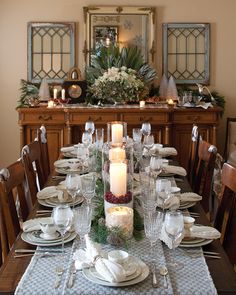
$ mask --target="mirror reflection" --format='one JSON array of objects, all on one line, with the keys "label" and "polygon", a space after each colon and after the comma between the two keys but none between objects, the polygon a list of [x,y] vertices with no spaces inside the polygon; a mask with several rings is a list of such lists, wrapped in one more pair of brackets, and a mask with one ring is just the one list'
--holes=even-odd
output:
[{"label": "mirror reflection", "polygon": [[146,62],[153,62],[154,56],[154,36],[155,8],[151,7],[130,7],[126,6],[122,7],[92,7],[84,7],[84,12],[86,27],[86,38],[84,51],[85,55],[85,59],[87,63],[90,63],[90,56],[93,51],[98,49],[102,46],[109,46],[110,44],[117,45],[120,47],[137,46],[140,50]]}]

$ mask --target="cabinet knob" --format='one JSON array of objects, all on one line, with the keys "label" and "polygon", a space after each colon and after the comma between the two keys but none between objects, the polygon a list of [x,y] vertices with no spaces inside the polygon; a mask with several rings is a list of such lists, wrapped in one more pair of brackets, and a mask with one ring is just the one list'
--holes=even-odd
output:
[{"label": "cabinet knob", "polygon": [[102,117],[100,115],[99,117],[93,118],[94,117],[90,117],[89,116],[88,121],[99,122],[97,121],[102,121]]},{"label": "cabinet knob", "polygon": [[47,121],[52,120],[52,116],[50,115],[41,115],[37,118],[40,120]]},{"label": "cabinet knob", "polygon": [[140,117],[139,120],[141,122],[150,122],[154,119],[151,117]]}]

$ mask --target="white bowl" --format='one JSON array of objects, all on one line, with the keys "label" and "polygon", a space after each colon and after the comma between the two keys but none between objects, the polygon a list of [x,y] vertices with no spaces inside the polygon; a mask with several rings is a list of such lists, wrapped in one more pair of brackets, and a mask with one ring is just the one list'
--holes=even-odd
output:
[{"label": "white bowl", "polygon": [[119,263],[120,264],[124,263],[124,261],[128,259],[129,255],[127,252],[120,250],[115,250],[108,252],[108,259],[113,262]]}]

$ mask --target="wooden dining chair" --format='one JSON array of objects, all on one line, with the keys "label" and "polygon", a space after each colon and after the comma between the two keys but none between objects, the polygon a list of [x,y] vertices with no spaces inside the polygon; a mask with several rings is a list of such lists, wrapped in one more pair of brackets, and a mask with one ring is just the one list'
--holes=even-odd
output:
[{"label": "wooden dining chair", "polygon": [[212,204],[213,199],[212,196],[212,187],[213,175],[214,171],[217,148],[209,143],[203,140],[199,140],[198,153],[198,158],[196,166],[196,169],[193,181],[193,191],[198,194],[202,196],[202,200],[201,203],[205,212],[207,213],[211,213],[210,211],[214,207]]},{"label": "wooden dining chair", "polygon": [[236,167],[236,118],[227,118],[226,129],[226,136],[224,152],[224,157],[225,161]]},{"label": "wooden dining chair", "polygon": [[222,170],[222,196],[221,201],[218,208],[214,225],[221,233],[221,237],[220,240],[232,264],[236,266],[236,168],[229,164],[225,163]]},{"label": "wooden dining chair", "polygon": [[37,140],[39,141],[41,150],[41,155],[43,171],[44,176],[46,180],[47,180],[50,174],[50,167],[49,156],[47,140],[47,134],[46,129],[44,125],[43,125],[38,129],[37,130]]},{"label": "wooden dining chair", "polygon": [[187,175],[189,183],[190,183],[191,187],[193,186],[193,181],[195,177],[196,170],[198,159],[198,150],[200,135],[198,128],[198,126],[194,124],[192,130],[191,134],[191,138],[189,152],[188,166],[187,171],[188,171]]},{"label": "wooden dining chair", "polygon": [[25,173],[30,193],[32,202],[32,204],[34,204],[37,198],[36,196],[38,191],[42,189],[45,185],[47,180],[47,178],[44,174],[43,166],[41,149],[40,142],[36,140],[23,147],[21,155],[22,160],[24,165]]},{"label": "wooden dining chair", "polygon": [[11,247],[19,233],[21,229],[20,222],[24,221],[27,219],[29,212],[29,205],[30,201],[27,197],[27,188],[26,184],[24,167],[21,161],[17,161],[8,167],[0,171],[0,234],[2,257],[2,262],[5,259]]}]

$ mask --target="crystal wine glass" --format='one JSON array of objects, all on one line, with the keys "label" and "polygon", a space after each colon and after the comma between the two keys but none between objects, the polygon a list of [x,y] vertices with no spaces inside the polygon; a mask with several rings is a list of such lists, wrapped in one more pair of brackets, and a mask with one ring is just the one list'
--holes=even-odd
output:
[{"label": "crystal wine glass", "polygon": [[148,239],[150,242],[151,247],[150,250],[149,257],[151,261],[155,261],[154,252],[154,248],[155,244],[160,237],[162,225],[163,223],[163,213],[160,211],[152,211],[154,212],[145,213],[144,216],[144,224],[145,234]]},{"label": "crystal wine glass", "polygon": [[168,237],[171,239],[173,252],[173,258],[171,264],[170,262],[170,266],[174,267],[176,269],[180,269],[184,267],[184,265],[176,262],[175,252],[176,244],[176,240],[181,237],[182,234],[184,229],[184,224],[183,215],[181,211],[177,210],[178,211],[170,211],[166,212],[164,225],[165,231],[166,232]]},{"label": "crystal wine glass", "polygon": [[74,227],[76,232],[80,237],[81,244],[81,248],[83,248],[84,240],[84,236],[90,232],[91,226],[92,210],[90,207],[90,206],[83,205],[79,207],[77,207],[74,211]]},{"label": "crystal wine glass", "polygon": [[163,179],[161,178],[156,180],[156,189],[158,196],[162,203],[161,206],[164,213],[164,209],[165,201],[169,198],[171,189],[171,181],[167,179]]},{"label": "crystal wine glass", "polygon": [[97,128],[95,131],[95,138],[96,146],[98,150],[102,150],[102,148],[104,141],[104,129],[102,128]]},{"label": "crystal wine glass", "polygon": [[83,171],[85,164],[85,163],[88,158],[88,151],[87,147],[82,144],[78,144],[77,155],[77,157],[81,163],[82,169]]},{"label": "crystal wine glass", "polygon": [[81,178],[81,185],[82,193],[85,198],[88,205],[92,204],[91,203],[91,201],[95,194],[96,182],[96,178],[94,173],[90,173],[90,174],[83,175]]},{"label": "crystal wine glass", "polygon": [[163,164],[162,157],[158,156],[152,156],[150,160],[150,172],[152,176],[156,179],[160,174],[162,171],[162,166]]},{"label": "crystal wine glass", "polygon": [[142,130],[138,128],[133,128],[132,132],[133,136],[133,139],[135,143],[141,143],[142,135]]},{"label": "crystal wine glass", "polygon": [[149,122],[146,122],[142,123],[142,125],[141,130],[143,135],[145,136],[146,135],[150,135],[151,133],[151,124]]},{"label": "crystal wine glass", "polygon": [[87,131],[83,132],[82,137],[82,143],[88,148],[92,143],[92,134],[93,133]]},{"label": "crystal wine glass", "polygon": [[143,143],[144,147],[148,150],[148,155],[150,150],[154,145],[154,136],[152,135],[145,135],[144,138]]},{"label": "crystal wine glass", "polygon": [[62,237],[62,256],[64,253],[64,236],[66,232],[70,229],[72,223],[73,217],[73,212],[69,205],[67,204],[63,204],[65,205],[60,205],[55,207],[53,210],[52,215],[53,221],[57,230],[58,230]]},{"label": "crystal wine glass", "polygon": [[93,121],[87,121],[85,124],[85,131],[86,131],[92,134],[92,136],[95,130],[95,125]]},{"label": "crystal wine glass", "polygon": [[69,194],[70,195],[71,195],[73,202],[73,208],[74,210],[75,200],[77,193],[79,193],[80,189],[80,179],[78,175],[74,173],[70,173],[66,175],[65,183],[66,189]]}]

